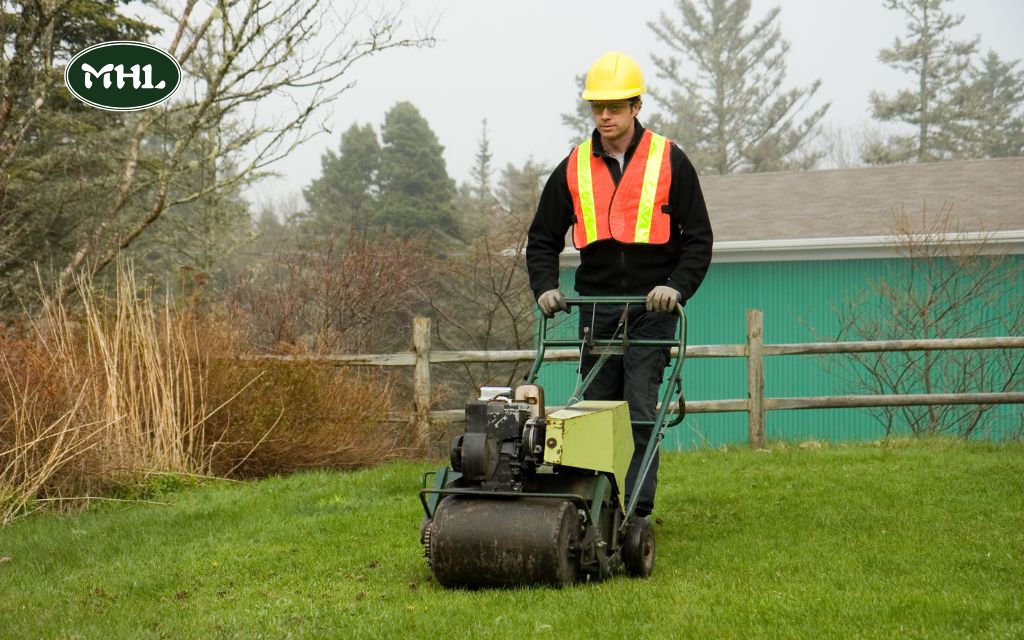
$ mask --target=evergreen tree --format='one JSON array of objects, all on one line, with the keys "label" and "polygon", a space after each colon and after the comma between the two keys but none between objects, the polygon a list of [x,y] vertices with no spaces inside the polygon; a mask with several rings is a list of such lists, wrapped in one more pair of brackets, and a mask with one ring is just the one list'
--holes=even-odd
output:
[{"label": "evergreen tree", "polygon": [[774,7],[762,20],[748,26],[751,0],[676,0],[682,21],[678,23],[666,14],[648,24],[659,40],[686,60],[685,65],[679,58],[652,56],[658,77],[668,82],[667,92],[651,90],[652,98],[665,110],[660,131],[677,142],[687,153],[699,171],[722,174],[744,171],[767,171],[812,168],[822,154],[806,149],[830,104],[804,114],[820,85],[819,80],[804,88],[783,90],[789,44],[782,38],[778,23],[779,9]]},{"label": "evergreen tree", "polygon": [[255,239],[251,251],[255,262],[264,261],[271,256],[275,250],[284,243],[290,230],[288,225],[282,222],[271,205],[263,205],[254,219],[254,229]]},{"label": "evergreen tree", "polygon": [[427,122],[413,104],[400,101],[388,111],[381,131],[383,143],[378,179],[380,191],[378,211],[380,225],[404,237],[420,233],[443,237],[459,238],[461,234],[457,223],[454,204],[455,183],[448,175],[443,155],[443,148]]},{"label": "evergreen tree", "polygon": [[373,221],[377,193],[376,180],[380,164],[381,148],[376,134],[370,124],[362,125],[354,124],[342,135],[338,153],[328,150],[321,158],[322,173],[303,192],[309,207],[306,226],[315,233],[337,233],[353,229],[364,231],[369,227],[381,221]]},{"label": "evergreen tree", "polygon": [[[170,209],[154,223],[150,231],[125,250],[125,254],[134,258],[134,264],[165,283],[194,284],[208,284],[221,289],[227,284],[227,267],[239,251],[255,238],[249,204],[242,198],[240,190],[236,187],[206,193],[202,197]],[[233,174],[236,168],[227,161],[219,167],[211,158],[199,155],[188,171],[181,172],[172,182],[172,194],[202,191],[215,180],[217,174]]]},{"label": "evergreen tree", "polygon": [[[570,146],[574,146],[590,137],[594,128],[594,119],[588,102],[581,100],[577,102],[576,107],[572,112],[561,114],[562,123],[571,130]],[[578,89],[578,95],[582,95],[585,86],[586,74],[576,75],[576,82]]]},{"label": "evergreen tree", "polygon": [[481,135],[471,177],[472,181],[471,191],[474,198],[485,206],[490,206],[495,202],[491,187],[492,170],[491,163],[492,158],[486,118],[481,121]]},{"label": "evergreen tree", "polygon": [[957,88],[956,101],[960,108],[960,117],[948,125],[951,136],[956,141],[956,152],[958,156],[968,158],[1010,157],[1024,155],[1024,70],[1017,70],[1019,61],[1004,61],[992,50],[978,64],[974,65],[967,72],[966,80]]},{"label": "evergreen tree", "polygon": [[497,196],[508,224],[520,226],[525,232],[536,211],[544,183],[551,172],[551,168],[542,166],[531,158],[518,167],[510,163],[503,169],[497,188]]},{"label": "evergreen tree", "polygon": [[884,0],[886,9],[901,11],[907,19],[905,39],[896,38],[892,46],[881,50],[878,58],[887,65],[914,76],[914,85],[889,97],[873,91],[871,98],[874,117],[880,121],[904,123],[917,129],[913,134],[890,136],[884,144],[876,144],[868,149],[863,159],[874,164],[914,161],[923,162],[957,156],[957,142],[949,126],[962,112],[962,94],[956,90],[964,81],[978,40],[958,41],[953,39],[952,32],[964,20],[963,16],[946,13],[942,6],[950,0]]},{"label": "evergreen tree", "polygon": [[471,171],[471,180],[461,187],[457,200],[457,208],[460,214],[460,227],[468,239],[485,235],[495,223],[499,212],[499,206],[492,189],[493,170],[486,118],[481,123],[481,133],[474,165]]}]

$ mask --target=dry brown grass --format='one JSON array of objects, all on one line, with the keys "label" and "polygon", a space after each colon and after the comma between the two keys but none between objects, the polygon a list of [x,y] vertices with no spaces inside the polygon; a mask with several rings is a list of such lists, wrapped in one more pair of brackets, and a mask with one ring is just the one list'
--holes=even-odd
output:
[{"label": "dry brown grass", "polygon": [[390,406],[392,384],[388,378],[300,364],[241,362],[240,329],[245,318],[224,318],[188,305],[156,304],[149,293],[140,293],[130,268],[120,267],[115,294],[108,298],[85,282],[80,283],[81,310],[73,315],[66,306],[45,299],[42,312],[19,329],[0,327],[0,524],[49,502],[76,503],[119,486],[143,484],[151,474],[255,476],[315,467],[348,468],[364,466],[404,454],[403,432],[381,426]]},{"label": "dry brown grass", "polygon": [[73,316],[68,308],[51,298],[44,299],[40,314],[29,319],[24,330],[5,332],[0,374],[0,518],[5,522],[37,501],[74,499],[93,495],[112,485],[136,481],[150,473],[206,474],[210,466],[201,423],[209,415],[203,393],[204,368],[196,360],[199,340],[186,314],[174,311],[168,304],[157,306],[149,295],[136,297],[136,283],[130,269],[119,268],[114,298],[107,298],[84,282],[80,282],[81,311]]}]

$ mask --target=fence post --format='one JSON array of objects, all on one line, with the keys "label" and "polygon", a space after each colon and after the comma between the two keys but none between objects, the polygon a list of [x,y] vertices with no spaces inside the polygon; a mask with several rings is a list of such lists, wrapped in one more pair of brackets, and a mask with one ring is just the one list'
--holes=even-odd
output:
[{"label": "fence post", "polygon": [[430,428],[429,422],[431,398],[429,357],[430,347],[430,318],[415,317],[413,327],[413,347],[415,354],[414,383],[413,394],[413,412],[412,421],[416,431],[418,442],[425,447],[429,444]]},{"label": "fence post", "polygon": [[747,309],[747,345],[748,349],[747,370],[748,396],[748,436],[750,448],[765,448],[764,370],[763,347],[763,315],[760,309]]}]

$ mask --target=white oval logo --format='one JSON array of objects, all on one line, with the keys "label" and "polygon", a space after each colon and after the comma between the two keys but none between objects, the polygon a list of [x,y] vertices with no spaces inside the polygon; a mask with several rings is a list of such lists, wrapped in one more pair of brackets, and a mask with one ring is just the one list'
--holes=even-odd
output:
[{"label": "white oval logo", "polygon": [[180,84],[182,72],[178,62],[166,52],[147,43],[130,41],[110,41],[91,46],[76,54],[67,65],[64,73],[65,83],[71,93],[82,102],[101,109],[112,111],[131,111],[144,109],[157,105],[171,97]]}]

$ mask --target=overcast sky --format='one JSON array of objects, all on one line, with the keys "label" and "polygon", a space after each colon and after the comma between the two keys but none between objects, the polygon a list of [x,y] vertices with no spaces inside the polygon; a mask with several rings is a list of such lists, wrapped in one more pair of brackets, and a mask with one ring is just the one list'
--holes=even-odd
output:
[{"label": "overcast sky", "polygon": [[[646,23],[665,12],[679,22],[674,0],[655,0],[628,4],[620,0],[516,0],[497,2],[478,0],[409,0],[402,19],[409,25],[437,18],[436,45],[430,49],[392,50],[357,65],[350,76],[357,85],[343,95],[327,118],[332,130],[304,144],[275,169],[284,175],[249,190],[249,198],[260,203],[298,192],[320,173],[320,157],[326,148],[337,149],[341,134],[353,123],[371,123],[378,131],[387,110],[397,102],[408,99],[422,112],[443,145],[449,175],[460,183],[468,179],[480,136],[482,118],[487,118],[494,165],[521,164],[529,158],[552,166],[568,153],[570,132],[561,124],[560,114],[573,109],[579,97],[573,78],[605,51],[618,49],[634,57],[646,72],[648,85],[659,86],[650,59],[651,53],[668,54],[666,47],[656,40]],[[790,44],[787,86],[802,86],[821,78],[818,100],[833,103],[825,121],[828,126],[855,129],[871,125],[868,97],[872,89],[890,93],[913,82],[878,61],[878,52],[906,30],[900,13],[883,9],[882,0],[753,0],[752,15],[760,17],[772,7],[781,6],[780,29]],[[979,34],[982,50],[994,49],[1003,59],[1024,59],[1024,0],[953,0],[947,10],[966,16],[958,32],[963,40]]]}]

